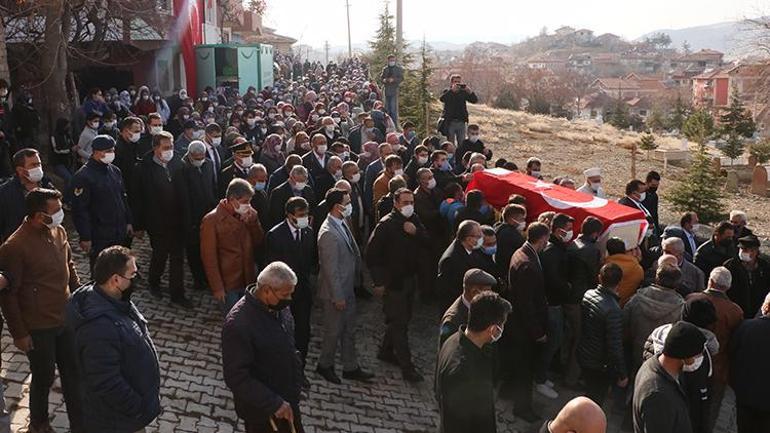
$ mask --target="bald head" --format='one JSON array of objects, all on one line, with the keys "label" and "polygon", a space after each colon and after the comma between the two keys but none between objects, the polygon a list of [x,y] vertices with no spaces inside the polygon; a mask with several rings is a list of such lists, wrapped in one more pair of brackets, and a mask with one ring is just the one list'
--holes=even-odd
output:
[{"label": "bald head", "polygon": [[565,433],[569,432],[592,433],[605,433],[607,424],[606,417],[601,407],[588,398],[580,396],[570,400],[560,411],[554,420],[550,423],[549,427],[550,433]]}]

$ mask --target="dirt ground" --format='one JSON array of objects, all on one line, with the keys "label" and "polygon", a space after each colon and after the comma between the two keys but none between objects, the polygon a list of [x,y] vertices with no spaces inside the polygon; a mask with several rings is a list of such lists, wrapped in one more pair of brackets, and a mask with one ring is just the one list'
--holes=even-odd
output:
[{"label": "dirt ground", "polygon": [[[559,176],[567,176],[575,180],[578,185],[584,183],[583,170],[590,167],[601,167],[605,192],[612,198],[622,198],[625,184],[632,179],[631,166],[631,145],[640,138],[638,133],[620,131],[608,125],[600,125],[592,121],[571,121],[519,112],[495,109],[480,105],[469,105],[470,123],[479,123],[483,142],[494,151],[493,161],[500,157],[514,161],[522,170],[529,157],[536,156],[543,161],[542,172],[547,181]],[[770,235],[770,198],[750,194],[748,184],[741,184],[739,193],[725,193],[725,210],[744,210],[748,215],[750,228],[763,239],[763,246],[767,246]],[[679,168],[670,164],[664,174],[662,162],[639,151],[636,158],[636,177],[642,180],[648,171],[655,170],[663,175],[659,193],[661,197],[660,212],[662,224],[678,223],[678,213],[672,210],[665,199],[666,194],[686,173],[686,163]],[[681,149],[681,139],[672,137],[655,137],[660,149]]]}]

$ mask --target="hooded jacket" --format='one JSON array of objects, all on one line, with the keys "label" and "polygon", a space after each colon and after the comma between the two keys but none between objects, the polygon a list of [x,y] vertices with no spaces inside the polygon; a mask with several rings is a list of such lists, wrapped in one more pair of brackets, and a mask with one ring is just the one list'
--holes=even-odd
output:
[{"label": "hooded jacket", "polygon": [[74,330],[78,366],[83,387],[87,431],[103,433],[132,433],[142,429],[154,420],[160,412],[159,388],[160,380],[157,352],[147,329],[147,322],[133,303],[112,298],[92,283],[77,290],[72,296],[67,306],[67,323]]},{"label": "hooded jacket", "polygon": [[684,300],[675,290],[662,287],[654,284],[639,290],[624,307],[623,328],[630,336],[632,351],[632,371],[636,370],[642,363],[642,354],[645,341],[652,331],[659,326],[675,322],[680,319]]}]

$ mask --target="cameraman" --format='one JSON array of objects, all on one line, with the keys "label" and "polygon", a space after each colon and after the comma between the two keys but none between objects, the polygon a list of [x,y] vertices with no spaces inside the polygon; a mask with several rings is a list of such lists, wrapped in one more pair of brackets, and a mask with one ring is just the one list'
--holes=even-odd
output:
[{"label": "cameraman", "polygon": [[458,145],[464,141],[466,137],[466,127],[468,120],[467,102],[474,103],[478,103],[478,97],[466,84],[462,83],[461,75],[456,74],[450,75],[450,88],[443,91],[439,99],[444,105],[442,117],[444,118],[444,131],[440,131],[446,135],[448,140]]}]

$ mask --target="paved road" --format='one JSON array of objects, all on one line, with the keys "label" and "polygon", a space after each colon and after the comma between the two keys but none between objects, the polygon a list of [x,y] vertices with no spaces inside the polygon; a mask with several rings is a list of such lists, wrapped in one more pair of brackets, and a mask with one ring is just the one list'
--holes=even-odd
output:
[{"label": "paved road", "polygon": [[[320,432],[419,433],[437,431],[437,413],[432,391],[438,321],[441,313],[436,307],[417,305],[410,335],[417,364],[426,377],[425,383],[417,385],[405,384],[397,368],[382,363],[374,357],[383,329],[383,317],[379,300],[359,302],[358,346],[363,367],[378,374],[372,384],[362,385],[346,381],[341,385],[329,384],[315,374],[314,369],[320,347],[319,314],[314,314],[315,335],[311,343],[308,367],[311,388],[302,406],[307,433]],[[140,283],[134,299],[149,321],[151,331],[159,353],[162,383],[161,390],[163,414],[147,429],[151,433],[187,432],[226,433],[243,430],[243,424],[237,421],[230,392],[223,383],[220,358],[220,336],[221,314],[208,293],[192,293],[191,298],[196,306],[193,311],[182,311],[170,305],[167,297],[157,302]],[[26,356],[16,350],[6,330],[2,338],[2,376],[6,384],[6,401],[12,413],[12,432],[26,432],[29,412],[28,387],[30,378]],[[500,433],[529,432],[534,427],[512,417],[510,403],[498,402],[498,423]],[[67,420],[58,379],[50,398],[52,424],[58,433],[67,431]],[[544,415],[552,416],[575,392],[562,391],[559,400],[548,400],[536,394],[535,407]],[[728,396],[720,417],[718,433],[735,432],[732,398]],[[136,242],[140,270],[145,276],[149,265],[148,242],[144,240]],[[610,417],[610,432],[620,432],[621,416],[610,402],[605,408]],[[88,261],[75,248],[81,276],[87,276]],[[187,275],[188,287],[193,286]]]}]

